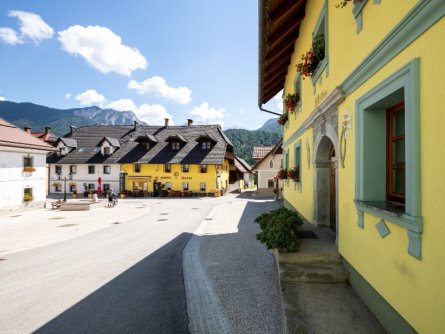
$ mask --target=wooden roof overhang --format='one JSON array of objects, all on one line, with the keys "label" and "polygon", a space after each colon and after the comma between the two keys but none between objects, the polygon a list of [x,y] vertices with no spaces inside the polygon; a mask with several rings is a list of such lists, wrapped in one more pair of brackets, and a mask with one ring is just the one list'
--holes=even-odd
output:
[{"label": "wooden roof overhang", "polygon": [[299,35],[300,26],[305,16],[305,9],[307,0],[259,0],[259,84],[258,105],[262,110],[262,105],[266,103],[284,88],[284,84],[287,71],[294,49],[294,44]]}]

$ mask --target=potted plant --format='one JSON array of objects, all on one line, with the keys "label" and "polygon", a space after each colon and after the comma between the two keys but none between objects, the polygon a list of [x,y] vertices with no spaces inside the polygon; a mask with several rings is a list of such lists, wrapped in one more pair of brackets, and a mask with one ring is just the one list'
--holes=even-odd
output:
[{"label": "potted plant", "polygon": [[285,112],[278,118],[278,124],[283,125],[287,122],[288,118],[288,114],[289,113]]},{"label": "potted plant", "polygon": [[307,77],[311,77],[315,73],[317,68],[320,63],[325,57],[325,39],[324,35],[320,34],[320,35],[315,36],[313,40],[311,49],[301,56],[301,62],[296,65],[297,72],[301,73],[302,77],[306,76]]},{"label": "potted plant", "polygon": [[55,187],[61,187],[62,183],[59,181],[55,181],[55,183],[54,181],[52,185]]},{"label": "potted plant", "polygon": [[78,198],[77,194],[77,190],[72,190],[72,197],[73,199],[77,199]]},{"label": "potted plant", "polygon": [[291,93],[287,94],[284,100],[284,103],[287,109],[290,113],[293,113],[295,110],[300,100],[300,95],[299,93],[289,94]]},{"label": "potted plant", "polygon": [[33,196],[29,193],[24,193],[23,201],[26,202],[31,202],[33,200]]},{"label": "potted plant", "polygon": [[344,1],[340,1],[340,3],[336,4],[335,7],[337,8],[341,8],[345,7],[348,3],[349,2],[353,2],[354,5],[358,3],[362,3],[364,1],[362,0],[342,0]]},{"label": "potted plant", "polygon": [[91,199],[92,199],[94,191],[93,190],[89,190],[88,193],[88,198]]},{"label": "potted plant", "polygon": [[303,224],[303,220],[297,212],[296,212],[283,207],[273,211],[264,213],[257,217],[254,221],[260,224],[261,232],[256,235],[257,240],[258,240],[266,245],[268,249],[276,248],[280,251],[285,252],[294,252],[298,249],[299,243],[298,228]]},{"label": "potted plant", "polygon": [[277,174],[278,179],[287,179],[288,175],[287,170],[282,168],[282,170],[281,168],[278,172],[278,176]]},{"label": "potted plant", "polygon": [[25,166],[23,169],[24,172],[31,173],[35,171],[35,168],[31,166]]},{"label": "potted plant", "polygon": [[294,180],[292,181],[299,182],[300,180],[300,172],[299,165],[298,165],[293,168],[290,168],[288,171],[288,178]]}]

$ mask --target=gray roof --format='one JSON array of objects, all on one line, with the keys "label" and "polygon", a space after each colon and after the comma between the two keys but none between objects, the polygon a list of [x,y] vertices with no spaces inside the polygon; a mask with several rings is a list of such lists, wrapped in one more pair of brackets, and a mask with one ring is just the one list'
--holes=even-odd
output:
[{"label": "gray roof", "polygon": [[[109,126],[101,125],[99,126],[85,126],[81,127],[71,134],[71,138],[63,138],[77,141],[77,147],[65,156],[61,156],[56,153],[49,155],[47,159],[47,163],[76,164],[110,163],[156,163],[160,164],[167,163],[196,164],[222,164],[227,150],[232,152],[233,147],[223,134],[219,125],[167,126],[139,126],[135,130],[133,125]],[[110,156],[103,156],[97,146],[104,137],[116,139],[120,144],[120,149]],[[207,133],[215,139],[215,143],[210,150],[203,150],[195,138]],[[168,138],[176,138],[182,140],[183,144],[180,150],[172,150]],[[155,143],[149,150],[135,140],[145,136]]]},{"label": "gray roof", "polygon": [[144,133],[145,134],[138,135],[135,140],[136,141],[145,141],[143,140],[154,143],[158,143],[158,141],[155,136],[150,134]]},{"label": "gray roof", "polygon": [[196,141],[200,141],[204,139],[209,139],[214,142],[217,142],[217,140],[210,134],[206,132],[206,133],[200,135],[196,140]]},{"label": "gray roof", "polygon": [[237,156],[235,156],[235,164],[236,168],[243,172],[250,172],[251,166],[243,159]]},{"label": "gray roof", "polygon": [[175,133],[169,136],[164,140],[169,141],[173,141],[178,140],[184,143],[188,142],[187,141],[187,139],[185,139],[182,135],[178,133]]},{"label": "gray roof", "polygon": [[104,141],[108,141],[109,144],[113,147],[120,147],[120,144],[119,139],[114,138],[110,137],[104,137],[98,144],[97,146],[101,146],[103,142]]},{"label": "gray roof", "polygon": [[77,140],[73,138],[61,137],[55,142],[56,146],[60,140],[65,146],[72,148],[76,148],[77,146]]}]

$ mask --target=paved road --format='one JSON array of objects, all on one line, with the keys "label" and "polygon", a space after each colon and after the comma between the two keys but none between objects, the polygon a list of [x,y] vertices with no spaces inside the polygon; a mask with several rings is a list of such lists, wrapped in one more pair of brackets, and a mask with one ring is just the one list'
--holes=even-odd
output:
[{"label": "paved road", "polygon": [[187,333],[187,318],[182,268],[182,251],[193,232],[215,205],[227,200],[221,199],[182,199],[146,200],[151,209],[148,214],[120,224],[111,224],[106,228],[65,241],[25,251],[7,254],[0,263],[0,333],[29,333],[34,331],[38,333]]}]

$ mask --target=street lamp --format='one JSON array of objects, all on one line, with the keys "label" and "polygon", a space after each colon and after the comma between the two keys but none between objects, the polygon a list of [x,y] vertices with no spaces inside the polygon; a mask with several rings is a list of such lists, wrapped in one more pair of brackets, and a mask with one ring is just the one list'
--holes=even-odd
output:
[{"label": "street lamp", "polygon": [[[65,203],[66,201],[66,184],[67,178],[65,175],[64,180],[64,197],[63,199]],[[69,179],[72,179],[72,175],[70,171],[69,175]]]}]

